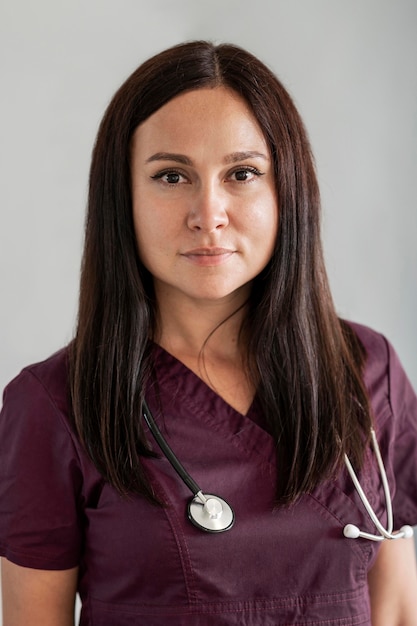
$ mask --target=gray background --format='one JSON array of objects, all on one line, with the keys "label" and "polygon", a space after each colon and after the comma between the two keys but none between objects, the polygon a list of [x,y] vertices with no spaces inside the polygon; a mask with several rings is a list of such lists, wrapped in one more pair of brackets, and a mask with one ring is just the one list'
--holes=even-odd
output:
[{"label": "gray background", "polygon": [[138,0],[2,0],[0,7],[1,110],[0,115],[0,388],[26,364],[46,357],[71,339],[74,326],[87,180],[90,154],[98,124],[111,95],[136,66],[151,54],[180,41],[199,38],[238,43],[255,53],[279,75],[293,96],[307,125],[316,157],[324,211],[323,235],[329,274],[338,311],[342,315],[381,330],[394,343],[413,383],[417,387],[417,249],[416,242],[417,228],[417,4],[415,0],[222,0],[153,0],[149,3]]}]

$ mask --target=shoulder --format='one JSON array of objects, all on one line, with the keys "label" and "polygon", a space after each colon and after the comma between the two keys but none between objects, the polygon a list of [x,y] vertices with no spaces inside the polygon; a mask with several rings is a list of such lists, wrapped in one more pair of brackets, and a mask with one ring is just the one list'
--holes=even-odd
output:
[{"label": "shoulder", "polygon": [[380,333],[364,325],[349,321],[348,324],[354,332],[357,337],[364,348],[367,356],[367,361],[368,365],[377,362],[383,364],[387,362],[388,354],[387,347],[388,343],[386,338]]},{"label": "shoulder", "polygon": [[389,380],[390,361],[389,356],[389,344],[386,338],[380,333],[364,325],[348,322],[348,324],[355,334],[365,353],[365,357],[363,371],[364,382],[368,392],[371,403],[376,414],[380,414],[383,405],[389,402],[389,393],[390,389]]},{"label": "shoulder", "polygon": [[55,393],[60,393],[67,388],[68,368],[68,347],[64,347],[50,356],[46,359],[36,363],[26,366],[9,384],[5,389],[13,388],[17,386],[27,379],[32,377],[40,383],[44,387]]},{"label": "shoulder", "polygon": [[[37,388],[39,393],[46,393],[58,405],[62,408],[67,407],[68,395],[68,348],[65,347],[55,353],[48,358],[40,362],[25,367],[6,387],[4,391],[4,403],[11,396],[17,394],[25,398],[27,393],[31,390],[34,394]],[[32,397],[32,401],[36,398]]]},{"label": "shoulder", "polygon": [[20,437],[27,440],[43,432],[45,440],[49,436],[67,433],[71,435],[71,439],[75,439],[72,425],[69,398],[68,369],[68,348],[63,348],[45,360],[25,367],[5,388],[3,398],[3,405],[1,413],[0,430],[7,437]]},{"label": "shoulder", "polygon": [[404,386],[411,387],[410,383],[404,370],[399,357],[392,343],[381,333],[361,324],[349,322],[349,326],[352,328],[365,350],[366,355],[364,375],[366,385],[371,389],[377,383],[381,384],[381,378],[385,379],[386,393],[391,396]]},{"label": "shoulder", "polygon": [[388,339],[381,334],[364,325],[349,323],[359,339],[364,348],[366,353],[364,373],[364,379],[375,416],[381,421],[388,415],[395,421],[397,426],[403,430],[407,430],[412,422],[414,431],[417,420],[417,398],[414,390],[403,367],[396,351]]}]

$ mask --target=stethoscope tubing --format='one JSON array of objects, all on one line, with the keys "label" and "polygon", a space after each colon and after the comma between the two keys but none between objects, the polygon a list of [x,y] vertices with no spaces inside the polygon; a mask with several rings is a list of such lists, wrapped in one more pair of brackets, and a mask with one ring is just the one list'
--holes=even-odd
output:
[{"label": "stethoscope tubing", "polygon": [[371,427],[371,443],[377,462],[382,483],[387,514],[387,528],[384,527],[373,509],[363,489],[348,457],[345,455],[344,460],[348,471],[357,492],[365,509],[380,535],[360,531],[355,525],[349,524],[344,527],[344,533],[345,537],[355,539],[359,537],[373,541],[394,540],[413,536],[413,530],[411,526],[405,525],[397,532],[393,532],[393,517],[392,502],[389,485],[384,464],[376,436],[375,430]]},{"label": "stethoscope tubing", "polygon": [[387,517],[387,528],[384,528],[374,511],[362,487],[350,461],[346,454],[345,456],[345,463],[351,478],[358,493],[365,509],[377,529],[385,538],[392,539],[393,521],[392,502],[386,473],[377,441],[374,429],[370,429],[371,441],[373,450],[376,457],[382,483],[386,505]]},{"label": "stethoscope tubing", "polygon": [[192,492],[194,496],[198,496],[202,492],[199,486],[185,469],[166,441],[153,418],[152,414],[145,400],[144,399],[142,407],[142,413],[145,420],[150,431],[164,454],[182,480]]}]

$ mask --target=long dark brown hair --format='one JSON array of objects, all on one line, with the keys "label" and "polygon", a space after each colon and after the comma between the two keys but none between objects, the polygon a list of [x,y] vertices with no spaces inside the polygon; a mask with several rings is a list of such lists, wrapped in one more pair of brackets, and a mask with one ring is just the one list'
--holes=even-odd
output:
[{"label": "long dark brown hair", "polygon": [[320,235],[320,200],[312,155],[306,131],[290,96],[273,73],[255,57],[237,46],[197,41],[176,46],[149,59],[132,74],[114,96],[101,123],[92,157],[77,332],[70,349],[71,402],[76,426],[89,455],[104,477],[122,493],[140,493],[155,501],[140,459],[150,454],[143,431],[141,405],[152,367],[149,340],[155,330],[156,307],[151,276],[141,263],[137,253],[132,214],[130,158],[131,138],[137,126],[179,93],[204,87],[227,86],[247,101],[266,138],[273,160],[279,211],[279,230],[272,260],[255,280],[243,328],[250,368],[270,431],[277,441],[277,502],[291,502],[340,468],[345,452],[360,466],[371,422],[367,396],[362,380],[364,354],[350,327],[336,316],[324,267]]}]

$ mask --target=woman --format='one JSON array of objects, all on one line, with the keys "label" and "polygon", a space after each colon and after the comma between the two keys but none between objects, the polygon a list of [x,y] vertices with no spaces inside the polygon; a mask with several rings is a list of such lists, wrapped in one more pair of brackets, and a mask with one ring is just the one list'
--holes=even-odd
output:
[{"label": "woman", "polygon": [[[379,519],[389,526],[378,464],[370,446],[370,428],[375,428],[394,498],[395,527],[417,522],[417,400],[390,345],[378,333],[337,319],[329,292],[320,245],[319,196],[309,144],[302,122],[285,89],[260,61],[235,46],[193,42],[167,50],[144,63],[115,94],[101,125],[93,154],[77,333],[70,347],[26,370],[7,387],[0,426],[1,456],[1,533],[5,622],[9,626],[24,624],[65,625],[73,623],[75,592],[81,593],[83,625],[166,624],[332,624],[415,625],[417,580],[412,538],[380,542],[351,534],[376,532],[343,461],[347,454]],[[196,495],[187,518],[188,489],[150,434],[152,417],[177,457],[207,496]]]}]

